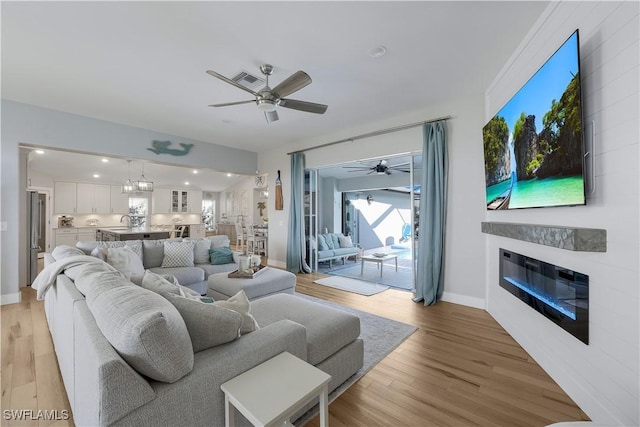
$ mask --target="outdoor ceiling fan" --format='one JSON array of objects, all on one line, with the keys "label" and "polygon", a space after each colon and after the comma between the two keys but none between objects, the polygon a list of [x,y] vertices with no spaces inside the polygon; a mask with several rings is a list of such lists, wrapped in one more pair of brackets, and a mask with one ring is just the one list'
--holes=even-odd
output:
[{"label": "outdoor ceiling fan", "polygon": [[378,163],[372,166],[371,165],[355,166],[343,166],[347,169],[352,169],[347,172],[368,171],[367,175],[375,173],[375,174],[382,175],[384,174],[389,175],[393,172],[398,172],[409,173],[410,169],[407,167],[411,164],[409,162],[393,165],[388,165],[388,160],[380,160]]},{"label": "outdoor ceiling fan", "polygon": [[211,107],[222,107],[250,103],[255,102],[259,109],[265,113],[265,117],[268,123],[278,120],[277,106],[283,107],[301,111],[319,114],[323,114],[327,109],[327,105],[285,98],[287,96],[303,88],[312,82],[311,78],[303,71],[297,71],[272,89],[269,86],[269,77],[273,72],[273,66],[269,64],[260,65],[260,70],[266,77],[266,86],[257,92],[256,92],[212,70],[207,70],[207,73],[215,77],[254,95],[254,100],[208,105]]}]

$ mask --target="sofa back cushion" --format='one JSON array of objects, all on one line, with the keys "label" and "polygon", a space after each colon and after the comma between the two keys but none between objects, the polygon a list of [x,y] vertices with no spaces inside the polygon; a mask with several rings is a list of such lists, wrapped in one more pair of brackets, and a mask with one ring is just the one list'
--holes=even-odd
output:
[{"label": "sofa back cushion", "polygon": [[80,241],[76,243],[76,247],[82,250],[86,255],[92,255],[92,251],[96,248],[117,248],[121,247],[128,246],[139,256],[141,260],[143,260],[142,245],[142,240],[129,240],[127,241]]},{"label": "sofa back cushion", "polygon": [[163,382],[172,383],[186,375],[193,369],[193,349],[184,320],[173,305],[160,295],[135,285],[118,274],[110,273],[96,273],[80,278],[76,281],[88,280],[92,282],[100,282],[100,286],[86,287],[86,294],[87,305],[95,319],[98,326],[104,336],[122,357],[138,372],[152,379]]},{"label": "sofa back cushion", "polygon": [[[145,270],[143,266],[142,260],[128,245],[123,247],[113,248],[107,248],[107,253],[106,262],[118,270],[128,279],[133,275],[143,275]],[[99,250],[102,248],[96,248]]]},{"label": "sofa back cushion", "polygon": [[164,256],[164,243],[165,239],[161,239],[157,240],[142,240],[143,250],[143,263],[146,269],[151,268],[160,267],[162,264]]},{"label": "sofa back cushion", "polygon": [[194,264],[209,264],[209,251],[211,247],[211,241],[206,238],[185,238],[182,242],[193,242],[194,246]]},{"label": "sofa back cushion", "polygon": [[206,238],[206,239],[210,241],[210,249],[212,249],[229,246],[230,244],[230,239],[225,235],[217,235],[215,236],[210,236]]},{"label": "sofa back cushion", "polygon": [[326,239],[324,234],[319,234],[318,237],[318,250],[321,251],[325,251],[329,250],[329,246],[327,244]]}]

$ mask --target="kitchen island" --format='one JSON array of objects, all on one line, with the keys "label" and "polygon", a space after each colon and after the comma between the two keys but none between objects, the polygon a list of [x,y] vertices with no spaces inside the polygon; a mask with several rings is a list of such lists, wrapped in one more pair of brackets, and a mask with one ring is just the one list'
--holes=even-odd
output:
[{"label": "kitchen island", "polygon": [[148,228],[131,228],[119,227],[113,228],[105,227],[96,229],[96,240],[101,241],[114,241],[135,240],[166,239],[170,237],[170,231],[155,230]]}]

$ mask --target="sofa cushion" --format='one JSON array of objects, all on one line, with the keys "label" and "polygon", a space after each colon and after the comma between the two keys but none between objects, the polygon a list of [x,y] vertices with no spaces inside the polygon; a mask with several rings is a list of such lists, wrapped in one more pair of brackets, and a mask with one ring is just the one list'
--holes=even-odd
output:
[{"label": "sofa cushion", "polygon": [[234,271],[238,269],[238,265],[234,262],[235,263],[222,264],[216,265],[208,263],[206,264],[199,264],[195,265],[205,271],[205,278],[208,278],[210,275],[220,273],[228,273]]},{"label": "sofa cushion", "polygon": [[209,251],[211,248],[211,240],[204,238],[200,239],[188,238],[183,240],[189,242],[189,241],[194,243],[194,264],[200,264],[209,262]]},{"label": "sofa cushion", "polygon": [[332,242],[332,247],[333,249],[337,249],[340,248],[339,236],[343,236],[342,235],[341,233],[329,233],[328,235],[330,238]]},{"label": "sofa cushion", "polygon": [[139,255],[135,254],[131,247],[127,246],[111,248],[107,248],[107,263],[111,265],[123,274],[127,279],[131,277],[131,275],[138,275],[143,274],[145,270]]},{"label": "sofa cushion", "polygon": [[215,346],[233,341],[239,337],[241,328],[243,324],[243,316],[239,313],[233,310],[212,304],[201,302],[175,295],[169,294],[165,296],[170,303],[174,305],[183,318],[185,322],[192,344],[194,352],[198,352]]},{"label": "sofa cushion", "polygon": [[257,322],[250,312],[251,310],[251,305],[244,291],[241,290],[233,296],[226,300],[214,301],[214,305],[235,311],[242,315],[243,320],[240,332],[242,335],[259,329],[259,326]]},{"label": "sofa cushion", "polygon": [[143,250],[143,264],[147,269],[161,266],[163,261],[164,255],[164,243],[165,239],[161,239],[157,240],[142,240]]},{"label": "sofa cushion", "polygon": [[342,310],[301,297],[287,294],[275,294],[252,302],[252,312],[263,327],[284,319],[289,319],[306,327],[308,349],[307,362],[313,365],[318,364],[358,338],[360,334],[360,320],[357,316]]},{"label": "sofa cushion", "polygon": [[211,243],[210,249],[213,249],[223,247],[230,246],[230,241],[227,235],[217,235],[215,236],[210,236],[205,239],[211,240],[210,241],[210,245]]},{"label": "sofa cushion", "polygon": [[234,262],[233,254],[230,247],[220,247],[222,248],[217,248],[209,250],[210,256],[210,260],[211,264],[215,265],[228,264]]},{"label": "sofa cushion", "polygon": [[336,256],[342,256],[358,254],[359,252],[359,248],[352,247],[350,248],[338,248],[333,251],[333,255]]},{"label": "sofa cushion", "polygon": [[328,246],[324,235],[320,234],[318,236],[318,250],[321,251],[326,251],[330,250]]},{"label": "sofa cushion", "polygon": [[193,349],[185,323],[175,307],[160,295],[137,286],[123,278],[111,273],[93,273],[93,280],[104,282],[99,291],[89,290],[86,296],[87,305],[94,317],[98,326],[105,337],[122,357],[138,372],[157,381],[172,383],[189,373],[193,367]]},{"label": "sofa cushion", "polygon": [[205,280],[205,274],[203,269],[196,267],[178,267],[170,268],[156,267],[154,268],[149,268],[149,270],[157,274],[169,274],[175,276],[175,277],[181,285],[189,285],[195,283],[201,282]]},{"label": "sofa cushion", "polygon": [[350,236],[339,235],[338,238],[340,248],[353,248],[354,246]]},{"label": "sofa cushion", "polygon": [[76,247],[82,250],[86,255],[91,255],[93,250],[97,247],[104,248],[112,248],[128,246],[139,256],[141,260],[143,259],[142,250],[142,240],[129,240],[127,241],[80,241],[76,243]]},{"label": "sofa cushion", "polygon": [[194,267],[194,242],[172,242],[164,241],[164,255],[161,267],[165,268],[168,267]]}]

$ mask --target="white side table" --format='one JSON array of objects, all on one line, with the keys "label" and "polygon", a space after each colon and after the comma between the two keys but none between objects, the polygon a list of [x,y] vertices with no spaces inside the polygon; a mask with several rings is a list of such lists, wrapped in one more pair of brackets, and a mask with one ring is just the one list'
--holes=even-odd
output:
[{"label": "white side table", "polygon": [[269,426],[290,425],[289,418],[298,410],[312,400],[319,396],[320,408],[320,427],[328,427],[328,386],[331,376],[287,352],[284,352],[230,380],[220,386],[225,395],[225,427],[234,426],[234,407],[241,413],[255,426]]}]

